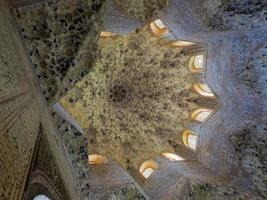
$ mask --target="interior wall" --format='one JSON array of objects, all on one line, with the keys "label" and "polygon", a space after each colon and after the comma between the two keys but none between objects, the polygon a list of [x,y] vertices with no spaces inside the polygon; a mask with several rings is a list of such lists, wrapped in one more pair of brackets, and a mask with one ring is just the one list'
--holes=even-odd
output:
[{"label": "interior wall", "polygon": [[35,154],[32,162],[30,171],[24,193],[24,200],[31,200],[35,197],[39,195],[45,195],[53,200],[69,200],[69,196],[63,183],[59,168],[56,163],[49,144],[47,140],[47,136],[43,134],[42,127],[39,134],[39,138],[37,142],[37,146],[35,150]]},{"label": "interior wall", "polygon": [[[169,166],[166,160],[148,179],[147,178],[142,186],[144,190],[149,197],[154,200],[168,200],[177,199],[174,197],[179,196],[183,196],[189,189],[189,179],[186,178],[181,175],[176,169],[177,166],[171,162]],[[165,184],[160,184],[163,183]]]},{"label": "interior wall", "polygon": [[[266,57],[266,2],[249,1],[250,3],[243,1],[214,1],[202,0],[196,1],[172,0],[169,6],[160,13],[163,20],[170,29],[173,35],[178,39],[193,41],[197,41],[208,44],[207,61],[207,67],[205,73],[205,79],[213,91],[219,98],[222,104],[221,108],[208,120],[198,128],[199,136],[199,143],[198,160],[206,166],[213,170],[218,174],[229,176],[232,180],[232,183],[238,187],[253,193],[260,198],[262,194],[262,190],[259,191],[265,178],[265,172],[262,174],[258,184],[254,184],[253,178],[248,178],[247,174],[250,168],[244,169],[244,160],[240,158],[240,154],[244,153],[251,154],[247,151],[236,147],[238,144],[247,149],[250,145],[238,139],[244,136],[239,136],[233,144],[230,138],[234,135],[248,129],[253,126],[261,127],[266,119],[266,89],[265,85],[266,77],[265,69]],[[220,188],[228,194],[232,193],[228,187]],[[256,131],[250,131],[250,136],[245,136],[249,138],[257,135]],[[253,140],[255,146],[259,146],[262,142]],[[219,188],[209,190],[219,192]],[[207,197],[209,200],[213,195]],[[249,156],[249,160],[254,159]],[[261,157],[264,153],[261,152]]]},{"label": "interior wall", "polygon": [[63,152],[55,137],[53,136],[54,132],[50,116],[48,112],[48,108],[42,98],[38,84],[32,72],[32,67],[18,31],[16,24],[9,11],[7,1],[0,1],[0,34],[1,38],[0,45],[0,131],[0,170],[0,199],[9,200],[22,199],[25,187],[33,159],[34,152],[36,148],[36,143],[41,124],[44,128],[44,132],[48,137],[49,146],[55,157],[56,165],[60,167],[58,176],[62,177],[63,183],[72,199],[77,199],[78,196],[73,183],[72,175],[64,157]]},{"label": "interior wall", "polygon": [[28,77],[26,77],[23,64],[23,60],[17,43],[18,38],[14,29],[11,23],[11,18],[8,12],[8,7],[5,1],[0,1],[0,74],[0,144],[0,161],[1,165],[0,170],[0,199],[7,200],[21,199],[27,176],[32,158],[36,140],[38,135],[40,123],[40,116],[38,111],[38,107],[31,84],[26,81]]},{"label": "interior wall", "polygon": [[131,199],[148,199],[144,193],[131,176],[127,174],[127,172],[114,161],[109,159],[109,162],[106,164],[102,164],[90,165],[89,175],[90,191],[91,193],[89,197],[96,200],[101,199],[108,199],[113,197]]},{"label": "interior wall", "polygon": [[131,32],[136,31],[134,30],[141,27],[145,24],[144,23],[142,20],[129,16],[112,0],[113,1],[109,1],[107,7],[106,12],[104,16],[104,19],[103,30],[106,31],[121,34],[127,34]]}]

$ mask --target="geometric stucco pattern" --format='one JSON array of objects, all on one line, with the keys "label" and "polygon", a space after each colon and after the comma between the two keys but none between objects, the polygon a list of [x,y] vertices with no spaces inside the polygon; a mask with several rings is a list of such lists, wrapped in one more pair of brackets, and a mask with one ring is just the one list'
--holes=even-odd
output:
[{"label": "geometric stucco pattern", "polygon": [[41,88],[46,100],[50,103],[54,103],[72,87],[78,81],[90,71],[93,63],[98,54],[97,45],[99,34],[102,24],[103,13],[105,6],[105,1],[85,1],[69,0],[67,1],[41,1],[29,6],[25,6],[14,9],[14,13],[31,59],[33,67],[39,81]]},{"label": "geometric stucco pattern", "polygon": [[254,49],[251,50],[251,54],[248,59],[246,64],[246,68],[239,75],[240,78],[242,82],[253,89],[259,94],[263,96],[267,97],[267,89],[266,85],[267,81],[267,43],[266,41],[262,41],[261,43],[257,45]]},{"label": "geometric stucco pattern", "polygon": [[[146,184],[153,189],[156,200],[161,194],[164,199],[173,199],[170,195],[175,188],[169,185],[180,186],[175,178],[183,176],[187,179],[184,189],[186,200],[211,199],[221,200],[252,199],[266,199],[266,163],[266,130],[266,60],[266,39],[267,3],[262,1],[221,0],[215,1],[203,0],[199,10],[198,1],[170,0],[170,5],[176,6],[174,15],[167,11],[160,13],[161,17],[176,38],[181,37],[185,40],[195,38],[199,42],[208,43],[207,66],[203,75],[191,77],[188,68],[188,61],[192,55],[185,54],[186,51],[178,51],[163,45],[162,40],[155,40],[147,32],[140,29],[127,36],[117,36],[100,40],[101,53],[95,65],[90,66],[90,73],[86,70],[75,72],[74,79],[70,79],[68,66],[64,66],[55,72],[53,61],[46,54],[59,56],[65,54],[65,38],[69,30],[74,38],[76,33],[71,29],[87,32],[90,28],[86,22],[83,28],[71,19],[71,23],[66,22],[61,18],[68,18],[71,14],[66,12],[58,18],[67,31],[61,35],[64,42],[61,51],[55,52],[46,47],[47,52],[41,52],[43,46],[57,48],[58,42],[51,42],[50,33],[64,30],[53,27],[49,30],[46,17],[40,27],[30,26],[28,31],[22,30],[25,42],[30,42],[28,33],[37,33],[36,38],[38,44],[37,52],[34,45],[25,44],[29,49],[34,48],[30,53],[36,73],[47,101],[54,102],[65,93],[69,92],[62,102],[76,118],[81,118],[82,125],[89,137],[89,141],[78,131],[54,113],[51,119],[59,129],[54,136],[67,153],[69,163],[78,180],[81,192],[88,197],[91,187],[102,196],[106,189],[115,190],[110,199],[143,199],[135,187],[129,187],[129,174],[124,171],[120,174],[110,173],[111,165],[88,167],[87,144],[91,153],[99,153],[115,157],[129,172],[133,167],[137,171],[142,161],[154,157],[163,151],[178,153],[177,146],[182,146],[181,132],[186,126],[198,133],[197,151],[191,151],[197,155],[197,159],[176,162],[172,162],[162,157],[155,159],[161,166],[140,188],[146,190]],[[0,5],[0,53],[0,174],[0,198],[6,200],[20,199],[32,158],[34,149],[38,149],[36,159],[32,163],[32,169],[29,183],[37,183],[46,187],[56,199],[68,199],[59,168],[50,147],[49,140],[43,134],[37,148],[34,148],[40,128],[40,111],[38,107],[39,102],[32,93],[33,89],[26,82],[19,53],[13,40],[13,32],[7,23],[5,7],[1,0]],[[223,106],[204,123],[188,122],[191,111],[197,108],[198,100],[195,93],[188,92],[193,81],[208,81],[210,87],[223,102]],[[85,53],[76,49],[68,54],[66,58],[59,59],[56,65],[70,65],[67,60],[76,60],[75,53],[86,55],[90,57],[87,62],[93,63],[91,57],[96,55],[96,40],[100,28],[92,26],[92,52]],[[63,1],[48,1],[44,5],[46,12],[50,10],[55,20],[50,24],[57,25],[56,3],[61,2],[62,10],[69,12]],[[102,1],[89,1],[90,10],[101,10]],[[125,186],[119,192],[117,182],[121,174],[125,174]],[[42,56],[47,63],[51,62],[53,66],[45,69]],[[83,15],[80,6],[72,14]],[[96,178],[88,181],[88,173],[97,172],[91,176]],[[178,113],[173,112],[177,100]],[[221,183],[220,175],[228,175]],[[46,38],[40,42],[38,33]],[[95,15],[101,20],[101,11]],[[149,44],[157,50],[150,51]],[[94,15],[88,22],[96,20]],[[178,69],[172,69],[177,63]],[[86,62],[82,67],[89,67]],[[163,70],[156,70],[159,65]],[[167,166],[174,166],[173,171]],[[168,74],[160,73],[167,70]],[[80,38],[75,42],[80,44]]]},{"label": "geometric stucco pattern", "polygon": [[67,194],[65,190],[64,186],[61,179],[59,170],[55,162],[47,141],[46,137],[43,133],[41,136],[41,138],[39,144],[38,151],[34,165],[33,172],[36,171],[40,171],[46,175],[50,180],[56,188],[58,193],[59,194],[61,199],[67,200],[68,199]]},{"label": "geometric stucco pattern", "polygon": [[29,90],[29,83],[21,83],[26,80],[21,58],[12,34],[13,32],[8,20],[8,16],[5,3],[1,1],[0,6],[0,58],[0,144],[0,161],[1,165],[0,170],[0,198],[4,200],[13,200],[21,197],[25,179],[28,171],[38,133],[40,121],[37,104],[33,96],[33,92]]},{"label": "geometric stucco pattern", "polygon": [[121,163],[125,169],[137,170],[143,161],[163,152],[175,152],[178,145],[182,145],[182,132],[190,124],[190,113],[200,107],[199,102],[200,96],[191,90],[194,80],[194,76],[188,69],[188,67],[191,56],[183,53],[181,48],[170,48],[169,45],[164,44],[157,38],[152,36],[149,27],[145,26],[144,28],[125,36],[115,36],[111,38],[101,38],[99,44],[101,52],[91,72],[61,99],[62,104],[82,126],[87,132],[92,153],[96,153],[106,155],[110,155]]}]

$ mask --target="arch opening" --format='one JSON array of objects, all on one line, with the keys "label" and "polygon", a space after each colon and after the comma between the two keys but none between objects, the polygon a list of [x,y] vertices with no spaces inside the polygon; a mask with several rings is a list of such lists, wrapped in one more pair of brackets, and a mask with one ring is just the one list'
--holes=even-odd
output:
[{"label": "arch opening", "polygon": [[195,120],[199,122],[203,122],[212,114],[212,110],[208,109],[200,108],[196,110],[191,114],[191,117]]},{"label": "arch opening", "polygon": [[106,157],[101,155],[95,154],[94,155],[90,155],[88,156],[89,162],[90,165],[103,164],[109,163],[108,162],[108,161]]},{"label": "arch opening", "polygon": [[150,26],[151,30],[156,37],[162,37],[169,33],[168,29],[167,28],[164,24],[160,19],[158,19],[156,20],[150,24]]},{"label": "arch opening", "polygon": [[197,144],[197,135],[196,135],[192,132],[189,130],[185,130],[183,133],[183,143],[190,148],[194,150],[196,150]]},{"label": "arch opening", "polygon": [[116,33],[109,32],[103,31],[100,33],[101,38],[102,37],[111,37],[116,35]]},{"label": "arch opening", "polygon": [[202,72],[204,67],[204,55],[202,54],[200,55],[199,55],[191,57],[190,61],[189,62],[189,70],[192,72]]},{"label": "arch opening", "polygon": [[52,200],[45,195],[42,194],[40,195],[35,196],[33,200]]},{"label": "arch opening", "polygon": [[176,41],[172,43],[171,42],[171,46],[178,47],[184,47],[193,45],[196,44],[192,42],[179,40],[180,41]]},{"label": "arch opening", "polygon": [[193,86],[195,91],[199,94],[206,97],[214,97],[214,95],[212,91],[208,86],[209,85],[202,83],[198,83],[200,84],[194,84],[194,86]]},{"label": "arch opening", "polygon": [[184,159],[176,154],[172,153],[162,153],[162,155],[171,161],[179,161],[184,160]]},{"label": "arch opening", "polygon": [[155,171],[159,166],[157,162],[153,160],[148,160],[146,161],[140,166],[139,171],[144,177],[146,179],[150,177]]},{"label": "arch opening", "polygon": [[143,174],[143,175],[146,179],[151,176],[154,172],[155,170],[152,168],[149,167],[145,169],[142,174]]}]

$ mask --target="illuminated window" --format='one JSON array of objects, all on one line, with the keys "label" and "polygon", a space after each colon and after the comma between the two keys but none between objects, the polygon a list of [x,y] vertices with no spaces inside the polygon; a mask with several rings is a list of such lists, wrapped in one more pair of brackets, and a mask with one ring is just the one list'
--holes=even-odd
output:
[{"label": "illuminated window", "polygon": [[151,176],[152,173],[154,173],[154,169],[153,169],[149,167],[150,168],[146,168],[143,172],[142,175],[143,173],[143,175],[146,179]]},{"label": "illuminated window", "polygon": [[139,171],[146,179],[150,177],[159,166],[154,160],[147,160],[149,161],[145,161],[141,166],[139,170]]},{"label": "illuminated window", "polygon": [[198,108],[200,109],[195,110],[191,115],[192,118],[199,122],[202,122],[206,120],[212,112],[212,110],[202,108]]},{"label": "illuminated window", "polygon": [[115,34],[117,33],[108,32],[104,32],[104,31],[100,33],[100,36],[103,37],[109,37],[117,35]]},{"label": "illuminated window", "polygon": [[35,199],[32,200],[50,200],[47,196],[43,195],[39,195],[33,198]]},{"label": "illuminated window", "polygon": [[165,29],[166,27],[160,19],[158,19],[154,21],[155,25],[160,29]]},{"label": "illuminated window", "polygon": [[108,161],[106,157],[101,155],[90,155],[88,156],[89,158],[89,163],[90,165],[99,164],[106,164]]},{"label": "illuminated window", "polygon": [[178,161],[185,160],[183,158],[173,153],[162,153],[163,156],[167,158],[171,161]]},{"label": "illuminated window", "polygon": [[183,133],[183,140],[184,144],[194,150],[196,149],[197,141],[197,136],[189,130],[185,130]]},{"label": "illuminated window", "polygon": [[203,70],[204,62],[204,55],[196,55],[198,56],[194,56],[190,59],[189,63],[189,67],[190,71],[195,72],[201,72]]},{"label": "illuminated window", "polygon": [[171,46],[179,47],[183,47],[188,46],[195,44],[196,43],[185,41],[177,41],[172,43],[171,42]]},{"label": "illuminated window", "polygon": [[194,86],[193,86],[196,92],[203,96],[210,97],[214,97],[214,95],[210,88],[206,85],[208,84],[204,84],[202,83],[200,84],[194,84]]},{"label": "illuminated window", "polygon": [[168,33],[169,33],[168,29],[166,27],[160,19],[158,19],[156,20],[150,24],[150,27],[155,36],[160,37],[161,37],[167,34]]}]

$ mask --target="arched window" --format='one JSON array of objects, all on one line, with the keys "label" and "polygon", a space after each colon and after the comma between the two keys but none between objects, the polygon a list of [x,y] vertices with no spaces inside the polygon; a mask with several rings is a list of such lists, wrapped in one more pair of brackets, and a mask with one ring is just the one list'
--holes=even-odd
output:
[{"label": "arched window", "polygon": [[191,117],[195,120],[199,122],[203,122],[204,121],[209,117],[212,112],[212,110],[208,109],[200,108],[196,110],[191,114]]},{"label": "arched window", "polygon": [[187,41],[183,41],[181,40],[179,41],[178,41],[171,43],[171,46],[178,47],[182,47],[189,46],[195,44],[195,43]]},{"label": "arched window", "polygon": [[149,161],[145,161],[141,166],[139,170],[139,171],[146,179],[150,177],[159,166],[158,163],[153,160],[147,160]]},{"label": "arched window", "polygon": [[168,33],[169,33],[168,29],[166,27],[160,19],[158,19],[156,20],[150,24],[150,27],[155,36],[160,37],[161,37],[167,34]]},{"label": "arched window", "polygon": [[173,153],[162,153],[162,155],[171,161],[178,161],[185,160],[183,158]]},{"label": "arched window", "polygon": [[194,150],[196,149],[197,141],[197,137],[194,133],[189,130],[185,130],[183,133],[183,141],[185,145]]},{"label": "arched window", "polygon": [[143,175],[146,179],[151,176],[152,172],[153,174],[155,170],[153,168],[149,167],[145,169],[142,174],[143,174]]},{"label": "arched window", "polygon": [[109,37],[114,36],[117,34],[115,33],[102,31],[100,34],[101,37]]},{"label": "arched window", "polygon": [[89,157],[89,163],[90,165],[99,164],[106,164],[108,161],[106,157],[105,156],[94,154],[96,155],[91,155],[87,156]]},{"label": "arched window", "polygon": [[193,72],[201,72],[203,70],[204,62],[204,55],[199,55],[191,57],[190,61],[189,62],[189,70]]},{"label": "arched window", "polygon": [[194,84],[194,86],[193,86],[196,92],[203,96],[208,97],[214,97],[214,95],[210,88],[209,88],[207,84],[200,83],[198,84]]},{"label": "arched window", "polygon": [[32,200],[49,200],[51,199],[44,195],[39,195],[33,198],[35,199]]}]

